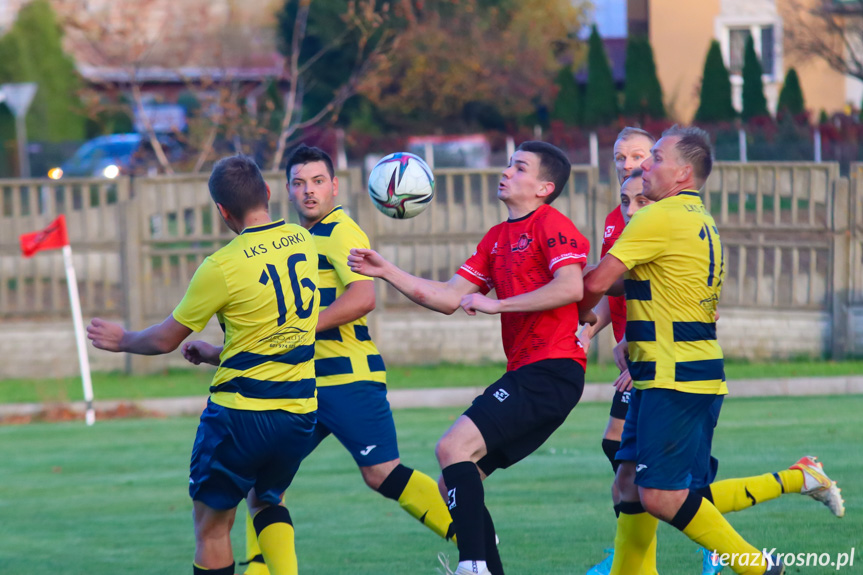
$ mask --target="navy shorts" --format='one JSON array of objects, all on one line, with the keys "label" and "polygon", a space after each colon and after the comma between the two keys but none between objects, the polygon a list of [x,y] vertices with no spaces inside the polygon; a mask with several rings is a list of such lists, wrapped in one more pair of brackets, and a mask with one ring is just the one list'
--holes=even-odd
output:
[{"label": "navy shorts", "polygon": [[311,440],[316,420],[316,413],[296,414],[281,410],[257,411],[230,409],[209,401],[201,416],[191,457],[189,491],[193,500],[202,502],[216,510],[234,509],[254,486],[259,499],[274,505],[281,503],[281,495],[291,483]]},{"label": "navy shorts", "polygon": [[544,443],[564,421],[581,397],[584,385],[584,369],[573,359],[546,359],[529,364],[505,373],[498,381],[488,387],[464,413],[478,427],[486,444],[487,454],[477,462],[478,467],[487,475],[500,468],[506,468],[531,454]]},{"label": "navy shorts", "polygon": [[610,412],[610,417],[623,420],[625,419],[629,406],[633,389],[623,392],[616,390],[612,402]]},{"label": "navy shorts", "polygon": [[636,484],[643,487],[666,490],[696,489],[712,482],[715,477],[718,462],[711,457],[712,439],[724,396],[708,394],[696,394],[658,388],[633,391],[616,460],[636,463]]},{"label": "navy shorts", "polygon": [[386,395],[386,385],[378,382],[362,381],[348,384],[318,387],[318,423],[309,446],[309,454],[331,433],[344,445],[360,467],[370,466],[394,460],[399,458],[396,431],[391,410]]}]

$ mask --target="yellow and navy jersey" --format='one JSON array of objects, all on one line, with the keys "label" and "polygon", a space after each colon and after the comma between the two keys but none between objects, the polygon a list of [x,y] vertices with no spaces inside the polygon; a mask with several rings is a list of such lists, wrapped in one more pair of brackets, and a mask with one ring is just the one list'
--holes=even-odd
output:
[{"label": "yellow and navy jersey", "polygon": [[722,351],[717,341],[715,317],[724,271],[724,254],[715,221],[704,206],[697,192],[686,190],[677,195],[663,199],[638,211],[608,253],[620,260],[628,269],[624,279],[627,308],[626,336],[630,353],[630,373],[636,388],[667,388],[690,393],[727,394]]},{"label": "yellow and navy jersey", "polygon": [[[315,368],[318,386],[331,386],[363,381],[386,383],[386,373],[384,363],[369,333],[366,316],[352,322],[318,333],[315,354]],[[347,259],[351,248],[369,248],[369,239],[358,225],[345,213],[341,206],[337,206],[319,222],[309,229],[318,250],[318,261],[320,304],[322,311],[342,295],[349,284],[356,281],[372,281],[367,277],[353,272],[348,266]]]},{"label": "yellow and navy jersey", "polygon": [[195,331],[201,331],[215,313],[225,334],[224,346],[210,390],[212,402],[229,408],[258,411],[283,410],[295,413],[308,413],[317,409],[314,366],[315,334],[319,309],[317,252],[310,234],[303,228],[280,220],[246,229],[227,245],[205,259],[194,275],[184,297],[172,314],[175,320]]}]

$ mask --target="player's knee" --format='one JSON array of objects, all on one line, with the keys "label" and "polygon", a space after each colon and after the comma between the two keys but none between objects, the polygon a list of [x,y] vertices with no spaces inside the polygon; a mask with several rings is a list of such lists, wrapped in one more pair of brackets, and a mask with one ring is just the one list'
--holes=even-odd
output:
[{"label": "player's knee", "polygon": [[[653,516],[665,521],[671,521],[674,517],[682,501],[677,502],[680,496],[675,492],[664,490],[645,488],[639,488],[639,498],[645,510]],[[681,496],[685,499],[685,495]]]},{"label": "player's knee", "polygon": [[[383,483],[400,464],[399,458],[386,462],[369,466],[362,466],[359,468],[364,481],[368,487],[373,490],[378,491]],[[407,476],[408,478],[411,470],[407,470]]]},{"label": "player's knee", "polygon": [[444,481],[443,475],[440,475],[437,480],[439,491],[445,502],[448,500],[448,491],[446,485]]},{"label": "player's knee", "polygon": [[660,518],[663,514],[664,509],[662,500],[656,490],[650,489],[641,489],[639,495],[640,500],[645,510],[652,515]]},{"label": "player's knee", "polygon": [[450,464],[450,460],[453,459],[454,451],[456,447],[449,434],[445,434],[437,443],[435,449],[435,455],[442,468]]},{"label": "player's knee", "polygon": [[208,540],[229,538],[232,525],[232,521],[224,517],[201,517],[195,516],[195,536],[198,541]]},{"label": "player's knee", "polygon": [[617,471],[612,491],[616,490],[621,500],[630,501],[637,501],[639,497],[638,489],[635,484],[635,464],[631,462],[622,462]]}]

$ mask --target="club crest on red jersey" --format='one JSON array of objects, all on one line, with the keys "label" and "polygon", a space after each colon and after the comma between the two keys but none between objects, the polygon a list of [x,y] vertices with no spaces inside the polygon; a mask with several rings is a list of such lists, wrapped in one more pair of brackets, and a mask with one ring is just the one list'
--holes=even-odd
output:
[{"label": "club crest on red jersey", "polygon": [[529,246],[533,240],[527,233],[522,233],[519,238],[517,242],[511,245],[511,252],[518,252],[526,250]]},{"label": "club crest on red jersey", "polygon": [[612,236],[615,230],[615,226],[613,225],[609,225],[611,226],[606,226],[604,236],[605,240],[606,239]]}]

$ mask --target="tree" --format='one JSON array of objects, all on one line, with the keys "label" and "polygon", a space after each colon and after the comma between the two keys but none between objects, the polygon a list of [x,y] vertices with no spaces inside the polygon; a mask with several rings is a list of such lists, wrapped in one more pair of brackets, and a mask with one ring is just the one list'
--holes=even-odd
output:
[{"label": "tree", "polygon": [[551,107],[555,91],[553,81],[562,61],[569,61],[576,42],[572,32],[577,29],[582,12],[568,0],[523,0],[519,2],[496,0],[429,0],[422,3],[424,9],[415,11],[404,34],[398,38],[397,44],[361,82],[360,93],[372,103],[387,122],[402,129],[462,129],[467,118],[479,119],[474,111],[483,111],[483,116],[494,122],[504,119],[513,122],[535,112],[541,106]]},{"label": "tree", "polygon": [[46,0],[36,0],[22,7],[13,26],[0,40],[0,83],[23,82],[34,82],[39,86],[27,115],[27,129],[29,137],[34,140],[57,142],[83,139],[85,132],[85,118],[82,104],[77,95],[80,83],[74,63],[62,49],[62,31],[50,3]]},{"label": "tree", "polygon": [[[292,135],[305,128],[337,116],[345,102],[358,91],[359,84],[371,71],[382,57],[392,50],[405,27],[414,17],[414,8],[410,1],[397,2],[391,14],[389,3],[378,4],[375,0],[329,0],[316,2],[316,14],[311,11],[312,0],[286,0],[279,17],[279,48],[286,58],[283,79],[287,81],[288,87],[277,147],[272,164],[272,170],[279,167]],[[309,94],[313,107],[308,115],[304,115],[304,97]]]},{"label": "tree", "polygon": [[728,71],[724,64],[719,43],[713,40],[708,51],[703,72],[700,95],[700,104],[695,116],[696,121],[709,123],[733,120],[737,115],[732,103],[732,90]]},{"label": "tree", "polygon": [[601,38],[594,24],[588,43],[588,79],[585,98],[585,107],[584,116],[585,124],[589,126],[597,126],[611,123],[618,117],[618,110],[617,93],[614,83],[611,67]]},{"label": "tree", "polygon": [[779,4],[784,23],[783,30],[786,55],[804,62],[810,59],[816,59],[825,62],[837,72],[863,80],[863,0],[822,1],[802,0],[786,0]]},{"label": "tree", "polygon": [[626,64],[626,80],[624,94],[624,115],[638,117],[643,121],[645,117],[660,119],[665,118],[665,112],[662,96],[662,90],[658,79],[651,45],[647,38],[629,38],[627,43]]},{"label": "tree", "polygon": [[754,118],[769,116],[762,77],[762,68],[755,51],[753,38],[750,36],[746,41],[742,74],[743,79],[742,100],[742,109],[741,115],[745,122]]},{"label": "tree", "polygon": [[805,108],[804,99],[798,76],[796,70],[792,67],[787,71],[779,98],[777,108],[777,116],[781,114],[787,114],[793,117],[800,116],[805,113]]},{"label": "tree", "polygon": [[568,126],[576,126],[581,124],[582,118],[582,99],[579,87],[572,69],[570,66],[564,66],[559,71],[555,81],[558,88],[558,92],[555,99],[550,119],[559,121]]}]

